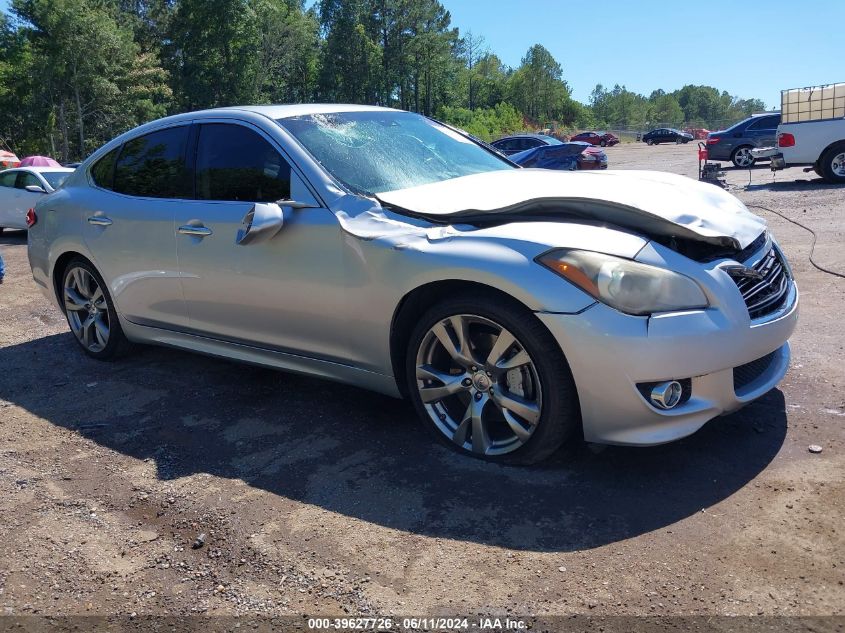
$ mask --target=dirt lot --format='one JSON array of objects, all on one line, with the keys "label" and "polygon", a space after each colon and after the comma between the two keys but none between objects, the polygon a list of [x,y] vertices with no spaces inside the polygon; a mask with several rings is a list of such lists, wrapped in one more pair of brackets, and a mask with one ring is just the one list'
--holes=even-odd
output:
[{"label": "dirt lot", "polygon": [[[713,421],[694,436],[670,445],[645,449],[572,447],[539,468],[506,468],[461,458],[433,444],[416,425],[411,405],[348,387],[163,349],[146,348],[113,365],[93,362],[79,353],[63,318],[37,291],[28,271],[24,234],[8,232],[0,241],[9,272],[0,296],[0,614],[270,614],[563,615],[572,614],[845,615],[845,326],[845,281],[819,272],[808,263],[811,235],[771,213],[763,212],[793,265],[802,294],[802,318],[793,342],[793,364],[781,388],[736,414]],[[762,204],[803,222],[818,231],[817,262],[845,273],[845,192],[795,168],[773,177],[765,165],[749,171],[727,171],[734,193],[748,204]],[[696,147],[636,145],[609,148],[611,168],[666,170],[696,176]],[[200,532],[205,534],[203,547],[191,548]],[[811,443],[824,447],[821,455],[808,452]]]}]

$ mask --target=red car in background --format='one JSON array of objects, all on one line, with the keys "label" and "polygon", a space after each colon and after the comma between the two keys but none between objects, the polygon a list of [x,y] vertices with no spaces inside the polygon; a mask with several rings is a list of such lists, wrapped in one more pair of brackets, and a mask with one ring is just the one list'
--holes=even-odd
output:
[{"label": "red car in background", "polygon": [[585,142],[602,147],[611,146],[619,143],[620,141],[618,137],[611,133],[582,132],[570,138],[570,141]]},{"label": "red car in background", "polygon": [[684,131],[692,135],[695,140],[704,140],[711,131],[703,128],[684,128],[683,132]]}]

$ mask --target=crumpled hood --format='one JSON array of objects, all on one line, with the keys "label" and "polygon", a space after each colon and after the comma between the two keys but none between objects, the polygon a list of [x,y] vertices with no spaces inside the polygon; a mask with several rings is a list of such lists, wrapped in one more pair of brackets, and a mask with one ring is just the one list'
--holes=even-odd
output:
[{"label": "crumpled hood", "polygon": [[766,228],[765,220],[751,213],[737,198],[713,185],[665,172],[641,171],[566,172],[536,169],[514,169],[472,175],[377,195],[380,201],[395,208],[436,220],[453,221],[495,214],[530,218],[556,216],[581,218],[614,224],[656,235],[681,237],[739,249],[749,245]]}]

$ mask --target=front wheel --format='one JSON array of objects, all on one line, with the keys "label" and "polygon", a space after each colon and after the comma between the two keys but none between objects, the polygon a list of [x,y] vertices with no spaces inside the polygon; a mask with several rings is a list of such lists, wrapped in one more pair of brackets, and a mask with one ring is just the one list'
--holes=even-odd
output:
[{"label": "front wheel", "polygon": [[826,152],[819,162],[819,170],[823,178],[828,182],[836,184],[840,184],[845,183],[845,143],[836,144]]},{"label": "front wheel", "polygon": [[651,139],[649,139],[645,142],[650,146],[656,144],[654,143],[656,142]]},{"label": "front wheel", "polygon": [[749,168],[754,164],[755,160],[752,155],[750,146],[741,146],[734,151],[731,157],[731,160],[735,167],[740,168]]},{"label": "front wheel", "polygon": [[61,292],[62,304],[69,326],[77,341],[87,355],[99,360],[110,360],[118,356],[130,346],[122,330],[110,295],[103,279],[89,262],[79,257],[70,262],[63,274]]},{"label": "front wheel", "polygon": [[579,425],[579,405],[572,376],[557,342],[532,313],[517,303],[480,294],[461,299],[448,300],[431,308],[418,323],[410,339],[406,360],[409,392],[418,413],[427,428],[442,442],[458,452],[482,459],[517,464],[535,463],[551,456]]},{"label": "front wheel", "polygon": [[602,147],[606,147],[607,146],[607,142],[604,140],[603,139],[600,143],[601,148]]}]

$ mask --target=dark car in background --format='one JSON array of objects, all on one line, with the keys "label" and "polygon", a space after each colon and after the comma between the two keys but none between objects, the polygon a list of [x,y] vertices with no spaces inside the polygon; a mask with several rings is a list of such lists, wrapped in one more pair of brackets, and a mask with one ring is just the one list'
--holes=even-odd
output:
[{"label": "dark car in background", "polygon": [[606,153],[600,148],[584,142],[567,142],[537,147],[514,154],[509,157],[515,163],[527,168],[537,168],[559,170],[607,169],[608,161]]},{"label": "dark car in background", "polygon": [[642,141],[650,145],[654,145],[662,143],[687,143],[693,139],[693,135],[673,128],[657,128],[647,133],[642,136]]},{"label": "dark car in background", "polygon": [[542,134],[520,134],[501,138],[495,141],[491,144],[495,149],[506,156],[510,156],[514,154],[539,147],[562,144],[562,141],[554,137]]},{"label": "dark car in background", "polygon": [[755,148],[777,146],[777,129],[781,119],[780,113],[765,113],[753,115],[725,130],[712,132],[708,135],[707,140],[708,159],[716,161],[730,161],[738,168],[748,168],[754,164],[755,160],[750,151]]},{"label": "dark car in background", "polygon": [[583,132],[571,137],[570,141],[586,142],[592,145],[604,147],[618,144],[621,140],[615,135],[608,132]]}]

